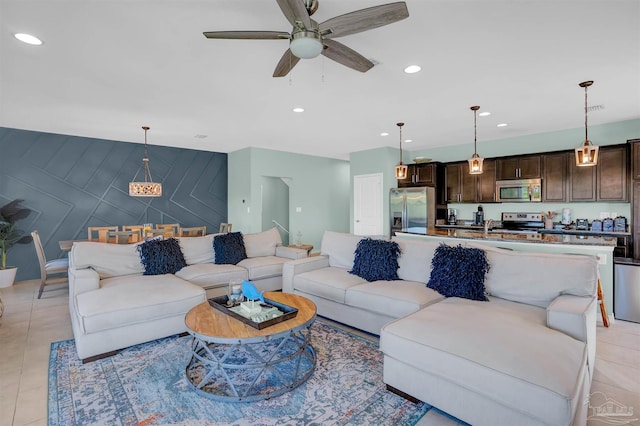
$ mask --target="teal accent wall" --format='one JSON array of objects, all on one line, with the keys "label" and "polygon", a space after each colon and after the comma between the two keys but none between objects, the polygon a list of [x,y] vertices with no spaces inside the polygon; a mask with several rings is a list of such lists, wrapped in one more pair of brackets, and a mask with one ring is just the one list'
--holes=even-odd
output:
[{"label": "teal accent wall", "polygon": [[[322,237],[325,230],[331,230],[339,232],[349,232],[350,210],[350,167],[348,161],[256,148],[247,148],[228,154],[228,221],[233,224],[233,230],[245,233],[262,232],[262,200],[261,200],[263,177],[288,178],[290,187],[289,194],[289,229],[295,242],[295,237],[298,232],[302,232],[302,242],[314,245],[314,251],[319,251]],[[296,208],[302,209],[297,213]]]}]

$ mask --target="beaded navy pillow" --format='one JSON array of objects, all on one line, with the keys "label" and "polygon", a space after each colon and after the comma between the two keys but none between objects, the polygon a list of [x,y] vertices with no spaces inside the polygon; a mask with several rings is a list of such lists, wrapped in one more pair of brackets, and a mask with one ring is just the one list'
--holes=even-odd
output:
[{"label": "beaded navy pillow", "polygon": [[385,280],[399,280],[397,273],[398,267],[398,257],[401,251],[397,243],[388,241],[367,238],[359,241],[355,253],[354,264],[353,268],[349,273],[356,275],[368,281]]},{"label": "beaded navy pillow", "polygon": [[218,264],[235,264],[234,265],[247,258],[243,237],[241,232],[234,232],[214,236],[213,247],[215,255],[215,263]]},{"label": "beaded navy pillow", "polygon": [[457,246],[450,246],[442,244],[436,248],[431,264],[432,268],[427,286],[446,297],[458,297],[481,301],[487,301],[484,284],[485,276],[490,267],[484,250],[477,248]]},{"label": "beaded navy pillow", "polygon": [[153,239],[138,245],[137,250],[140,254],[141,260],[145,270],[143,275],[152,275],[171,274],[175,273],[187,265],[180,247],[178,240],[174,238],[166,239]]}]

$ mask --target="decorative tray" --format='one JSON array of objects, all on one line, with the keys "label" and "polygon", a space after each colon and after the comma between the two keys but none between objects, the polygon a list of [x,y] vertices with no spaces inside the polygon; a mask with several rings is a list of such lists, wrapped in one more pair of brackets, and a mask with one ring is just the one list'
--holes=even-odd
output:
[{"label": "decorative tray", "polygon": [[[252,314],[253,318],[248,313],[243,311],[238,302],[233,306],[228,306],[228,296],[222,296],[208,299],[210,306],[256,329],[262,329],[287,320],[296,317],[299,309],[265,298],[265,303],[255,302],[260,308],[260,312]],[[279,316],[272,317],[274,314]]]}]

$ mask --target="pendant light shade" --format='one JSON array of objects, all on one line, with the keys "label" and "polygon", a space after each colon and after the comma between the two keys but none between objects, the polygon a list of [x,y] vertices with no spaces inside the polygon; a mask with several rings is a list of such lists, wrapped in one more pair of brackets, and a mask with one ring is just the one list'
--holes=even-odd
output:
[{"label": "pendant light shade", "polygon": [[582,145],[575,149],[576,166],[593,166],[597,165],[599,148],[600,147],[592,145],[588,138],[588,124],[587,126],[588,107],[587,88],[593,84],[593,81],[586,81],[579,84],[579,86],[585,88],[585,102],[584,106],[585,120],[585,139]]},{"label": "pendant light shade", "polygon": [[484,158],[480,157],[477,153],[477,110],[479,110],[480,106],[471,106],[470,108],[474,113],[474,153],[470,159],[468,159],[469,167],[469,174],[475,175],[483,173],[483,164]]},{"label": "pendant light shade", "polygon": [[406,179],[408,174],[408,167],[402,163],[403,154],[402,149],[402,127],[405,124],[401,122],[396,124],[399,128],[400,140],[400,161],[399,165],[395,167],[395,175],[396,179]]},{"label": "pendant light shade", "polygon": [[145,133],[144,146],[144,154],[142,167],[144,175],[144,182],[136,181],[137,173],[129,184],[129,195],[135,197],[160,197],[162,194],[162,183],[154,183],[152,179],[149,164],[149,160],[147,154],[147,131],[150,129],[147,125],[142,127]]}]

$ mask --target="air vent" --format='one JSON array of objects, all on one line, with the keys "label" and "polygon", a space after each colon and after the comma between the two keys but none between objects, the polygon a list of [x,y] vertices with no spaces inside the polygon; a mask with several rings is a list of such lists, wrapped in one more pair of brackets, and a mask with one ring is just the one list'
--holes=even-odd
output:
[{"label": "air vent", "polygon": [[590,112],[601,110],[605,108],[604,105],[594,105],[587,108],[587,111]]}]

